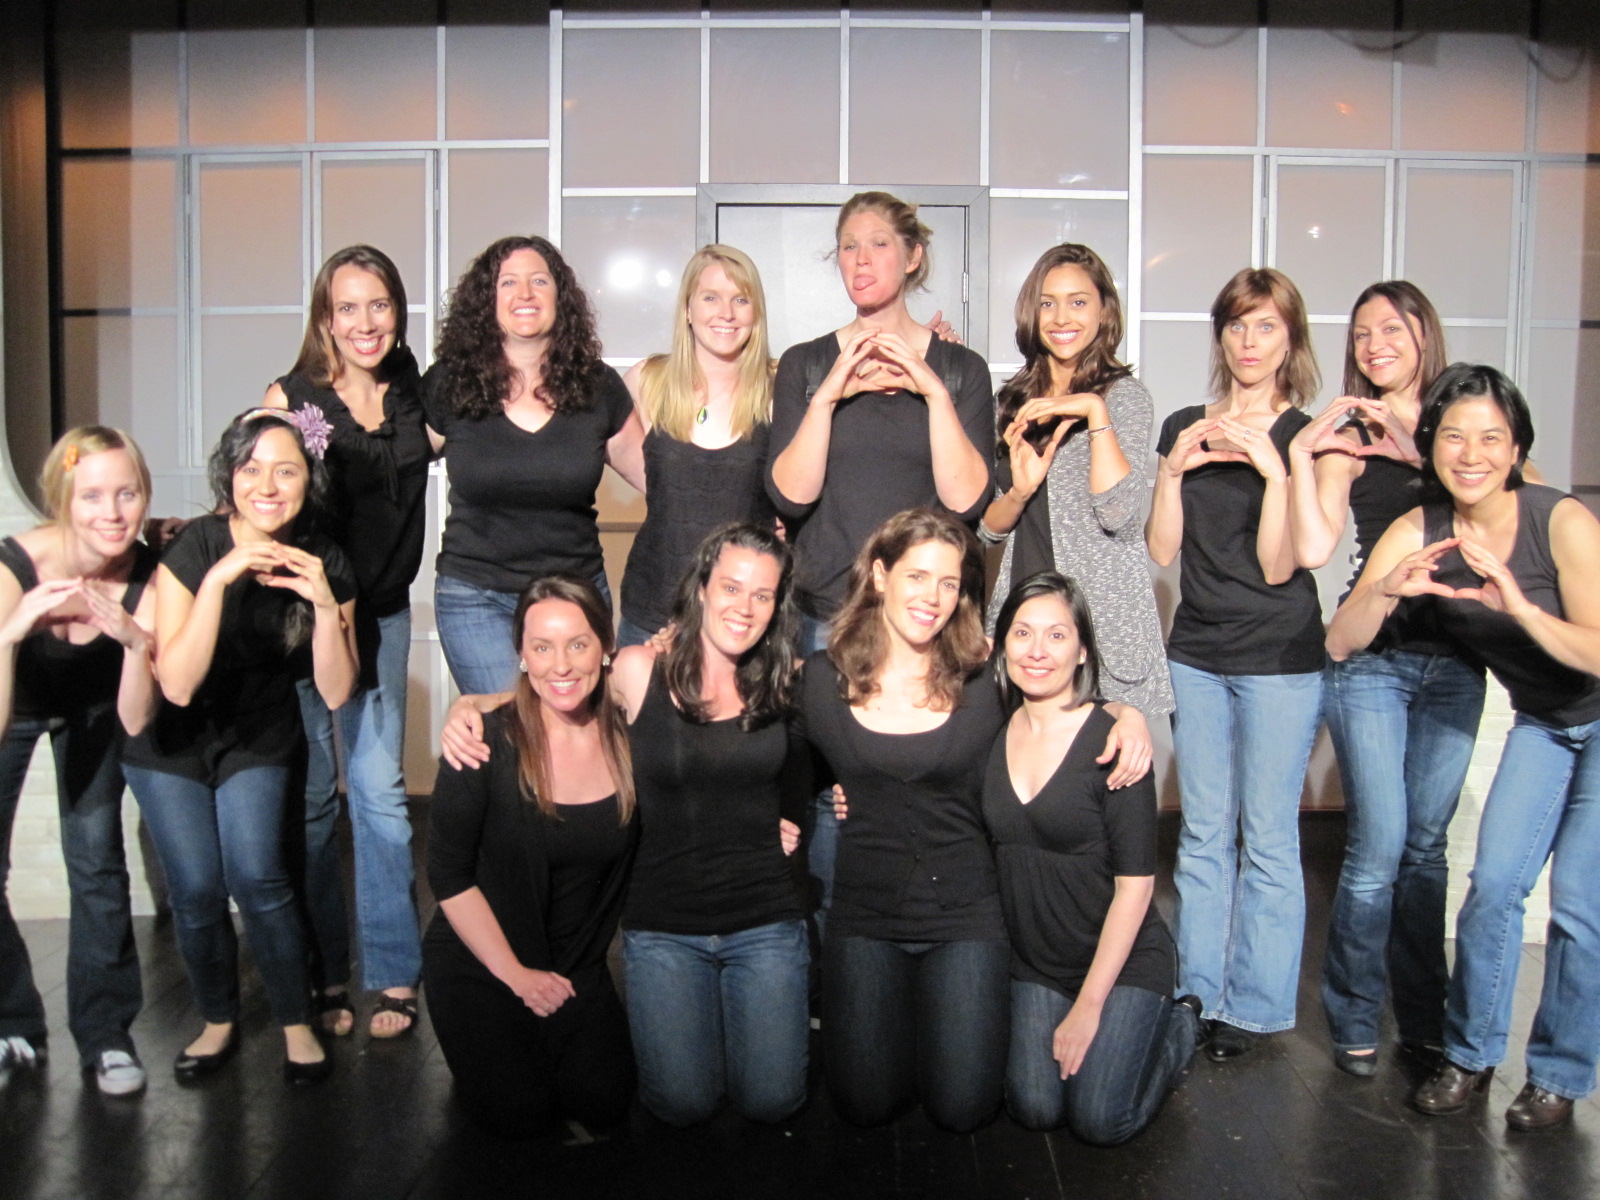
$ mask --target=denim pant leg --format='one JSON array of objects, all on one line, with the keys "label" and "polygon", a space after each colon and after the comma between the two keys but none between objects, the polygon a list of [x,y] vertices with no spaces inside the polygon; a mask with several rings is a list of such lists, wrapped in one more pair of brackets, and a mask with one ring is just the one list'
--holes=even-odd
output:
[{"label": "denim pant leg", "polygon": [[795,1113],[805,1102],[809,1043],[809,940],[804,921],[795,920],[766,925],[722,937],[721,999],[728,1098],[736,1110],[753,1121],[777,1122]]},{"label": "denim pant leg", "polygon": [[715,1113],[725,1092],[723,1013],[719,998],[719,966],[710,938],[681,936],[650,931],[626,930],[623,936],[623,958],[629,1027],[638,1069],[639,1096],[647,1108],[661,1120],[679,1127],[702,1123]]},{"label": "denim pant leg", "polygon": [[481,588],[442,574],[435,581],[435,615],[441,646],[456,687],[463,694],[497,693],[509,690],[515,682],[519,662],[511,630],[518,594]]},{"label": "denim pant leg", "polygon": [[11,836],[21,791],[37,738],[45,729],[45,722],[14,720],[0,743],[0,1038],[19,1036],[41,1045],[48,1037],[44,1009],[33,976],[28,951],[9,906],[6,889],[9,873]]},{"label": "denim pant leg", "polygon": [[1575,1100],[1594,1091],[1596,1062],[1600,1057],[1600,1024],[1594,1017],[1600,1002],[1600,893],[1595,876],[1600,863],[1600,721],[1566,731],[1565,741],[1578,757],[1553,847],[1550,883],[1551,913],[1546,947],[1544,983],[1527,1046],[1528,1080],[1534,1084]]},{"label": "denim pant leg", "polygon": [[199,1013],[209,1023],[227,1023],[238,1019],[237,939],[229,911],[215,799],[210,786],[172,774],[126,764],[124,771],[138,801],[166,877],[177,945],[184,959]]},{"label": "denim pant leg", "polygon": [[[332,715],[311,679],[297,682],[298,697],[307,743],[304,796],[303,848],[292,846],[296,867],[302,870],[313,985],[320,990],[348,984],[351,972],[348,915],[337,832],[338,805],[337,786],[338,779]],[[291,831],[291,842],[299,831]]]},{"label": "denim pant leg", "polygon": [[55,760],[62,847],[71,896],[67,980],[69,1022],[83,1065],[91,1065],[103,1050],[134,1050],[130,1029],[143,1004],[140,965],[133,933],[129,878],[124,851],[122,813],[124,778],[120,763],[121,727],[115,712],[107,711],[86,721],[71,721],[52,729],[52,747]]},{"label": "denim pant leg", "polygon": [[[831,904],[840,832],[834,813],[831,788],[818,792],[805,819],[802,843],[806,857],[806,868],[814,886],[814,897],[817,902],[814,918],[820,941],[825,938],[827,917]],[[802,614],[799,654],[803,658],[827,646],[831,631],[831,624]]]},{"label": "denim pant leg", "polygon": [[1556,841],[1578,757],[1562,731],[1519,714],[1510,732],[1482,813],[1469,890],[1457,920],[1457,945],[1446,1016],[1445,1053],[1452,1062],[1474,1072],[1503,1062],[1520,959],[1525,901]]},{"label": "denim pant leg", "polygon": [[410,608],[377,620],[376,686],[360,691],[335,713],[344,747],[354,854],[358,944],[363,986],[370,991],[416,986],[421,974],[421,946],[415,898],[410,824],[403,773],[403,759],[411,627]]},{"label": "denim pant leg", "polygon": [[616,631],[616,643],[619,650],[630,646],[641,645],[649,641],[656,631],[643,628],[624,616],[618,620]]}]

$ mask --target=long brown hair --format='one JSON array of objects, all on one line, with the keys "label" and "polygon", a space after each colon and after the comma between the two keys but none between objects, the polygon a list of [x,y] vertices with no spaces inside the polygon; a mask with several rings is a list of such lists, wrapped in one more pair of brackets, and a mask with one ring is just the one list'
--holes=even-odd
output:
[{"label": "long brown hair", "polygon": [[959,704],[965,679],[985,663],[989,648],[983,631],[982,610],[984,567],[982,551],[974,534],[954,517],[926,508],[913,508],[893,515],[870,536],[853,563],[849,591],[834,621],[827,654],[841,674],[841,692],[850,705],[862,704],[879,691],[878,675],[888,658],[888,645],[882,609],[884,601],[873,576],[875,562],[890,570],[914,547],[932,541],[955,547],[961,555],[960,594],[955,611],[934,639],[926,684],[931,708],[952,712]]},{"label": "long brown hair", "polygon": [[[559,820],[558,807],[550,797],[549,749],[540,701],[526,673],[519,673],[513,700],[513,719],[504,725],[504,735],[517,756],[520,791],[525,799],[536,804],[544,815]],[[513,616],[512,639],[520,657],[527,613],[534,604],[549,599],[569,601],[580,609],[607,657],[616,649],[610,610],[592,583],[572,576],[553,575],[534,580],[520,596]],[[603,757],[615,783],[621,822],[625,824],[632,816],[635,800],[625,714],[609,695],[609,666],[588,699],[591,713],[598,727]]]},{"label": "long brown hair", "polygon": [[1222,352],[1222,334],[1231,321],[1269,302],[1276,306],[1287,327],[1290,344],[1276,375],[1277,393],[1297,408],[1305,408],[1316,396],[1321,380],[1310,337],[1304,302],[1295,284],[1283,273],[1273,268],[1245,268],[1232,277],[1217,296],[1210,314],[1213,341],[1211,351],[1211,393],[1216,400],[1228,397],[1232,376]]},{"label": "long brown hair", "polygon": [[1379,391],[1360,369],[1355,348],[1355,324],[1357,311],[1371,301],[1380,298],[1388,300],[1400,315],[1421,352],[1415,378],[1418,398],[1424,395],[1449,363],[1443,327],[1432,303],[1416,285],[1404,280],[1393,280],[1372,284],[1359,295],[1352,307],[1347,333],[1343,378],[1343,395],[1378,399]]},{"label": "long brown hair", "polygon": [[[380,250],[363,243],[341,249],[327,259],[313,281],[310,306],[301,348],[290,374],[304,376],[318,387],[330,387],[343,376],[344,362],[331,334],[332,305],[331,288],[334,275],[343,266],[355,266],[373,275],[384,285],[393,310],[395,322],[395,340],[390,356],[405,347],[407,326],[407,301],[404,286],[397,268],[391,259]],[[390,360],[387,355],[379,367],[380,376]]]}]

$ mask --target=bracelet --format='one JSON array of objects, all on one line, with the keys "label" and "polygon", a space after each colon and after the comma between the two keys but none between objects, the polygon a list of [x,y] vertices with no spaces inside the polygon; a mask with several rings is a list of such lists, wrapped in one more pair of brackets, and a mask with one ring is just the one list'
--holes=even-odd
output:
[{"label": "bracelet", "polygon": [[1112,427],[1109,423],[1099,427],[1087,429],[1087,435],[1091,440],[1098,435],[1111,431]]}]

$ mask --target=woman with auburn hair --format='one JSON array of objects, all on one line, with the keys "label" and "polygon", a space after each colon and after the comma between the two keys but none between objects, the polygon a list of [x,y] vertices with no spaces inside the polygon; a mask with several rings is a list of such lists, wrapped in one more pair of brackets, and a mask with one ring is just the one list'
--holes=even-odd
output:
[{"label": "woman with auburn hair", "polygon": [[773,523],[763,483],[772,408],[772,363],[767,343],[765,298],[757,268],[741,250],[715,243],[701,248],[687,262],[680,285],[670,352],[643,359],[623,376],[644,428],[644,468],[650,499],[645,519],[634,539],[621,585],[620,646],[640,644],[666,623],[676,588],[705,535],[729,522]]},{"label": "woman with auburn hair", "polygon": [[1025,364],[998,392],[996,492],[977,531],[982,539],[1006,543],[988,614],[993,622],[1014,582],[1051,569],[1067,572],[1084,592],[1101,634],[1102,682],[1105,699],[1126,702],[1149,719],[1172,711],[1173,699],[1141,528],[1147,496],[1146,463],[1153,410],[1150,394],[1115,355],[1124,333],[1120,301],[1109,268],[1090,247],[1069,243],[1046,250],[1024,281],[1016,302],[1016,342]]},{"label": "woman with auburn hair", "polygon": [[[355,692],[338,713],[354,853],[357,935],[363,987],[379,993],[368,1031],[377,1038],[395,1037],[414,1028],[421,956],[403,761],[411,625],[410,592],[423,552],[428,464],[433,454],[415,358],[406,344],[407,300],[399,272],[387,255],[372,246],[355,245],[332,254],[315,277],[302,347],[292,369],[269,387],[263,405],[320,417],[328,424],[326,461],[332,485],[327,532],[348,556],[360,590],[355,632],[361,672]],[[312,681],[302,679],[298,689],[309,749],[305,795],[305,878],[316,1004],[323,1029],[338,1036],[350,1033],[355,1020],[348,991],[350,948],[342,869],[336,837],[338,768],[333,733],[334,718]]]},{"label": "woman with auburn hair", "polygon": [[980,800],[984,761],[1003,720],[994,683],[983,669],[988,649],[982,626],[983,561],[979,544],[964,524],[945,514],[917,508],[895,515],[868,538],[852,569],[849,593],[838,613],[828,648],[807,659],[804,711],[808,736],[849,798],[850,816],[841,828],[834,895],[823,959],[823,1044],[828,1084],[838,1111],[857,1125],[884,1124],[919,1099],[931,1119],[945,1129],[967,1132],[989,1119],[1001,1101],[1009,1022],[1008,948],[994,866],[982,820]]},{"label": "woman with auburn hair", "polygon": [[1184,809],[1175,876],[1179,898],[1176,931],[1181,991],[1200,996],[1212,1029],[1207,1056],[1222,1062],[1249,1053],[1260,1035],[1293,1027],[1304,919],[1304,897],[1298,838],[1299,798],[1320,712],[1323,631],[1315,580],[1295,562],[1289,519],[1288,445],[1308,420],[1302,410],[1317,390],[1318,375],[1301,296],[1289,278],[1272,269],[1244,269],[1227,282],[1212,307],[1212,403],[1179,409],[1165,420],[1158,443],[1159,464],[1146,533],[1151,556],[1164,567],[1180,556],[1181,597],[1169,636],[1168,655],[1176,700],[1172,736]]},{"label": "woman with auburn hair", "polygon": [[[1329,663],[1324,674],[1324,712],[1339,765],[1348,818],[1347,847],[1329,926],[1322,993],[1338,1068],[1366,1078],[1376,1073],[1379,1026],[1386,990],[1391,990],[1400,1043],[1416,1054],[1435,1055],[1442,1040],[1448,969],[1444,947],[1447,831],[1466,777],[1484,700],[1484,672],[1434,626],[1428,605],[1409,599],[1399,604],[1366,650]],[[1346,343],[1343,391],[1291,441],[1291,515],[1297,560],[1302,567],[1319,568],[1331,558],[1349,519],[1355,522],[1357,578],[1383,531],[1420,502],[1424,470],[1414,440],[1425,391],[1446,367],[1444,332],[1433,306],[1415,284],[1387,280],[1365,288],[1353,305]]]},{"label": "woman with auburn hair", "polygon": [[528,1138],[562,1117],[601,1127],[621,1123],[634,1091],[634,1067],[623,1009],[611,982],[605,954],[616,930],[638,828],[625,714],[608,693],[613,638],[610,606],[589,580],[553,575],[534,581],[517,597],[512,626],[518,673],[512,699],[485,716],[486,763],[478,770],[442,763],[431,806],[428,876],[440,906],[424,938],[424,971],[432,1023],[455,1082],[456,1096],[473,1119],[502,1138]]},{"label": "woman with auburn hair", "polygon": [[0,756],[0,1071],[40,1068],[46,1059],[45,1011],[5,891],[11,832],[23,784],[38,738],[48,731],[54,756],[61,845],[70,895],[67,989],[68,1022],[84,1071],[93,1071],[98,1089],[113,1096],[137,1093],[147,1082],[129,1030],[142,1005],[140,966],[132,927],[129,884],[122,839],[122,750],[125,734],[140,733],[160,699],[151,670],[155,591],[148,586],[157,558],[139,539],[151,496],[151,479],[143,455],[128,434],[101,426],[82,426],[65,433],[45,461],[39,484],[48,522],[0,543]]},{"label": "woman with auburn hair", "polygon": [[559,572],[587,579],[609,600],[594,502],[607,463],[643,492],[642,427],[619,375],[602,361],[592,307],[565,259],[545,238],[514,236],[496,240],[475,259],[458,282],[440,330],[436,358],[423,380],[429,424],[445,437],[451,502],[436,568],[436,616],[442,648],[457,688],[464,693],[500,693],[508,688],[517,669],[511,620],[526,581]]}]

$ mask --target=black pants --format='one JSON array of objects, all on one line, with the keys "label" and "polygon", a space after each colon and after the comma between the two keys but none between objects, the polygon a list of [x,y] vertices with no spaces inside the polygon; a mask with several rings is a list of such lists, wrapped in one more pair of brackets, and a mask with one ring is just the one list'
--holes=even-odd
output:
[{"label": "black pants", "polygon": [[626,1017],[604,964],[571,980],[577,993],[548,1018],[537,1018],[511,990],[493,976],[452,933],[431,930],[424,943],[423,978],[433,1028],[455,1080],[455,1096],[476,1122],[499,1137],[529,1139],[559,1119],[573,1119],[597,1128],[617,1125],[626,1117],[635,1088],[635,1070]]}]

